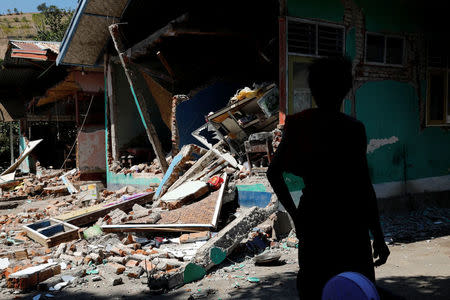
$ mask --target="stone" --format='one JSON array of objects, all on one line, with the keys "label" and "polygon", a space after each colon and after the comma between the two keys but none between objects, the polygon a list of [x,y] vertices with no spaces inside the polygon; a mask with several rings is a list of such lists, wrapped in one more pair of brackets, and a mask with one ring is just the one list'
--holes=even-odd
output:
[{"label": "stone", "polygon": [[94,282],[101,281],[102,280],[101,276],[95,275],[97,276],[93,276],[91,280]]},{"label": "stone", "polygon": [[59,244],[57,249],[54,255],[55,258],[59,258],[61,255],[65,253],[67,247],[67,243],[63,243]]},{"label": "stone", "polygon": [[123,280],[122,277],[114,277],[112,280],[112,286],[115,286],[123,284]]}]

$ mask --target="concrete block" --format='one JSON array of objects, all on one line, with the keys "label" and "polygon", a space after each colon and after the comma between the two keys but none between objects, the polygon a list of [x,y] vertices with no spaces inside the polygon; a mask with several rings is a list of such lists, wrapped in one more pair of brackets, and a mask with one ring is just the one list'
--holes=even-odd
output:
[{"label": "concrete block", "polygon": [[230,223],[218,233],[215,237],[211,239],[197,251],[197,253],[193,260],[193,262],[201,266],[205,269],[208,270],[215,265],[211,258],[211,249],[216,248],[220,249],[229,255],[242,240],[247,237],[252,228],[263,222],[273,212],[272,209],[264,209],[253,207],[244,211],[243,211],[241,215]]},{"label": "concrete block", "polygon": [[160,199],[163,206],[170,209],[174,209],[179,207],[188,202],[196,199],[206,194],[210,190],[206,182],[200,181],[190,181],[192,182],[187,182],[181,185],[177,188],[172,191],[167,193]]}]

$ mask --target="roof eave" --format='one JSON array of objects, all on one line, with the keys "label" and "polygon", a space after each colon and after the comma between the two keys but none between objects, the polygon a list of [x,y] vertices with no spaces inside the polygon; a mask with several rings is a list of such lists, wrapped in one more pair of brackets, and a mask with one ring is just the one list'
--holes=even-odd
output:
[{"label": "roof eave", "polygon": [[69,26],[64,36],[62,43],[61,42],[60,52],[56,60],[56,64],[58,65],[62,64],[63,65],[67,65],[69,64],[63,62],[63,60],[67,51],[76,29],[78,26],[81,17],[86,7],[89,0],[84,0],[80,1],[74,16],[71,21]]}]

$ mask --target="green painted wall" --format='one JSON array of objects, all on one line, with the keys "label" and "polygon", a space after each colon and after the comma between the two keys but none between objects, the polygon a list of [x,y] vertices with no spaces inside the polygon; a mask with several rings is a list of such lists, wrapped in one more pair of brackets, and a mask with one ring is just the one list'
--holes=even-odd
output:
[{"label": "green painted wall", "polygon": [[335,22],[342,22],[344,13],[344,7],[341,0],[330,0],[312,1],[292,0],[288,0],[287,3],[288,15],[290,16],[302,18],[313,18],[325,20]]},{"label": "green painted wall", "polygon": [[[148,188],[150,184],[155,183],[160,183],[160,179],[156,177],[146,178],[137,178],[132,176],[132,174],[117,174],[110,171],[108,161],[108,155],[105,156],[106,162],[106,177],[107,187],[112,189],[117,188],[128,185],[137,186],[141,188]],[[108,124],[108,108],[107,92],[106,76],[105,78],[105,96],[104,94],[105,108],[105,153],[108,153],[108,133],[109,129]],[[139,119],[135,119],[133,122],[142,124]],[[130,103],[133,105],[135,103]]]},{"label": "green painted wall", "polygon": [[423,22],[421,11],[419,7],[419,1],[409,0],[354,0],[357,5],[362,9],[365,16],[366,28],[367,31],[378,32],[414,32],[418,31],[422,28]]},{"label": "green painted wall", "polygon": [[398,138],[398,142],[380,147],[367,155],[373,183],[396,181],[409,180],[450,174],[450,132],[436,127],[420,130],[419,108],[418,99],[415,88],[411,84],[392,81],[368,82],[356,91],[356,106],[357,118],[365,124],[369,144],[371,139],[377,139],[390,138],[394,136]]}]

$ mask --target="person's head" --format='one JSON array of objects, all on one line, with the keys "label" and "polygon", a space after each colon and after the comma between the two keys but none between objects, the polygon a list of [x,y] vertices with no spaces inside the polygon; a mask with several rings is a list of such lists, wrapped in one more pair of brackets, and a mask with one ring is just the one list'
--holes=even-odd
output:
[{"label": "person's head", "polygon": [[352,66],[350,60],[342,56],[340,57],[320,58],[309,66],[309,70],[308,81],[311,92],[318,107],[329,110],[339,110],[345,96],[352,87]]}]

